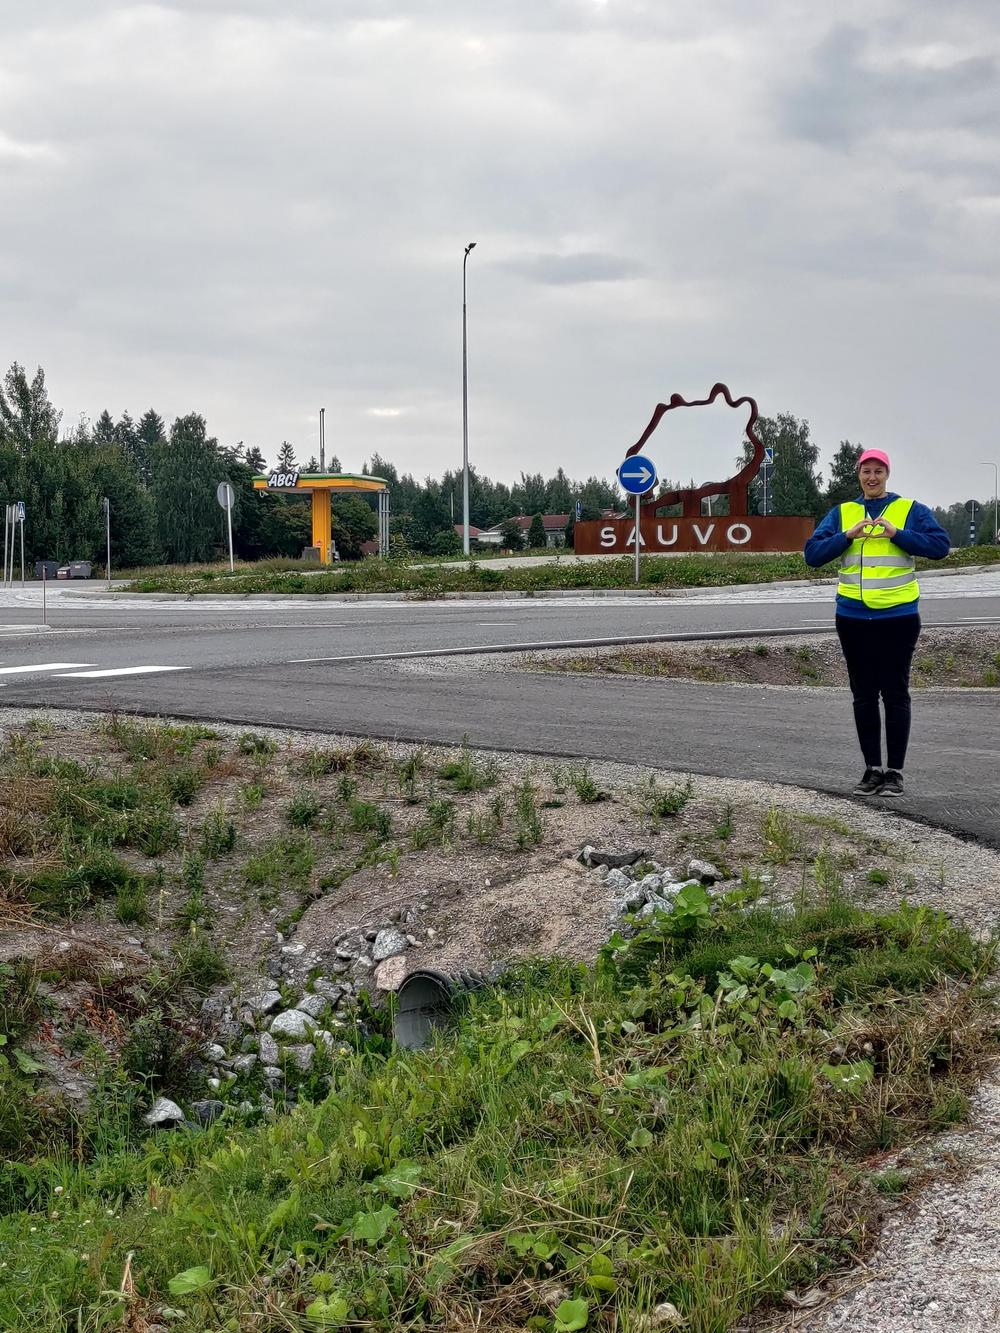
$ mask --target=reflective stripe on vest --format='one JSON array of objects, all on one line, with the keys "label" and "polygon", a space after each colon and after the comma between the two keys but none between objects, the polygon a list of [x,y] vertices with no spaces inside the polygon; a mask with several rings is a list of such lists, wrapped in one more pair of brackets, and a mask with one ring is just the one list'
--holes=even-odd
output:
[{"label": "reflective stripe on vest", "polygon": [[[855,538],[841,557],[838,590],[838,596],[861,602],[871,609],[880,610],[916,601],[919,595],[914,559],[886,537],[869,537]],[[904,528],[913,502],[899,497],[888,505],[881,516],[898,528]],[[867,518],[864,505],[856,502],[846,502],[840,506],[841,530],[846,531]]]}]

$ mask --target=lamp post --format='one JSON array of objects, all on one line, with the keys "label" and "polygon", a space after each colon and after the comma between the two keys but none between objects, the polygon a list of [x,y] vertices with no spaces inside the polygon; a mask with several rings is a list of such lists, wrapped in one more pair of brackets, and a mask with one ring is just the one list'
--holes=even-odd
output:
[{"label": "lamp post", "polygon": [[469,254],[477,243],[471,242],[465,247],[463,263],[463,482],[463,552],[467,557],[470,553],[469,479],[468,446],[468,380],[467,357],[467,310],[466,271]]},{"label": "lamp post", "polygon": [[979,462],[981,466],[993,467],[994,473],[994,544],[1000,544],[1000,513],[998,513],[998,492],[1000,492],[1000,466],[995,462]]}]

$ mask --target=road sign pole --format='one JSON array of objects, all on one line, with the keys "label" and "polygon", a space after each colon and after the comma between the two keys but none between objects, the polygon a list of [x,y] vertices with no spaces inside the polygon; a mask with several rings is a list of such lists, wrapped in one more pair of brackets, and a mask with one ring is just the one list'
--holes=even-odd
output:
[{"label": "road sign pole", "polygon": [[47,626],[47,569],[46,562],[42,561],[42,624]]},{"label": "road sign pole", "polygon": [[7,578],[8,552],[8,533],[10,522],[11,506],[6,504],[4,514],[4,529],[3,552],[3,569],[2,584],[6,586]]},{"label": "road sign pole", "polygon": [[640,579],[640,510],[641,497],[637,494],[635,497],[635,582],[638,586]]},{"label": "road sign pole", "polygon": [[102,504],[104,509],[106,522],[106,540],[107,562],[106,570],[108,586],[110,591],[112,586],[111,573],[111,547],[110,524],[110,501],[108,497],[103,497]]},{"label": "road sign pole", "polygon": [[25,586],[25,559],[24,536],[24,520],[23,516],[19,523],[20,531],[20,548],[21,570],[21,582],[22,590]]},{"label": "road sign pole", "polygon": [[233,535],[232,532],[232,510],[231,505],[226,505],[229,557],[230,571],[234,573]]}]

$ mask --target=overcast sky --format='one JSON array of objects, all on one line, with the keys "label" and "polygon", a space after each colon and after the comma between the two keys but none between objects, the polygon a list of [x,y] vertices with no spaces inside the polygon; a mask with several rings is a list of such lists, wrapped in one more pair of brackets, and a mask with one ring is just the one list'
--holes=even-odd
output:
[{"label": "overcast sky", "polygon": [[[762,412],[807,416],[826,460],[844,436],[891,452],[896,487],[933,505],[991,491],[993,475],[976,460],[1000,458],[994,387],[1000,344],[1000,11],[987,0],[838,0],[389,0],[0,0],[0,361],[42,366],[67,427],[81,414],[200,411],[222,443],[255,442],[270,458],[287,437],[304,460],[316,449],[318,408],[325,405],[328,447],[350,468],[377,451],[420,476],[461,464],[461,277],[464,244],[478,242],[469,262],[470,457],[483,471],[509,482],[522,470],[610,475],[666,395],[701,396],[717,379],[757,398]],[[649,447],[662,475],[714,479],[735,449],[735,432],[695,430],[691,413],[673,413]]]}]

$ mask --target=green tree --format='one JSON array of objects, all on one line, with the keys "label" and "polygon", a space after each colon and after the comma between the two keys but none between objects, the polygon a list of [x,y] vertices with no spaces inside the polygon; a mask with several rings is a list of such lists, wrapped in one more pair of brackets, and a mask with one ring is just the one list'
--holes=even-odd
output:
[{"label": "green tree", "polygon": [[136,465],[144,485],[148,488],[152,483],[152,459],[155,449],[165,441],[165,422],[153,409],[148,409],[139,420],[135,430],[135,443]]},{"label": "green tree", "polygon": [[362,496],[349,494],[335,498],[332,505],[333,527],[333,536],[342,559],[360,559],[362,544],[375,538],[377,531],[377,521],[375,513]]},{"label": "green tree", "polygon": [[289,441],[282,441],[278,451],[277,460],[277,470],[283,472],[288,472],[295,471],[297,466],[294,451],[294,447]]},{"label": "green tree", "polygon": [[537,512],[532,518],[528,529],[527,540],[527,544],[530,548],[537,549],[542,548],[546,546],[546,537],[544,525],[541,514]]},{"label": "green tree", "polygon": [[574,500],[571,483],[562,467],[559,467],[555,475],[549,482],[547,488],[547,500],[545,512],[552,514],[568,512],[572,507]]},{"label": "green tree", "polygon": [[33,443],[44,441],[54,443],[57,439],[61,416],[51,404],[46,388],[44,370],[39,366],[30,384],[23,367],[14,362],[6,373],[0,392],[0,442],[7,442],[15,452],[23,456]]},{"label": "green tree", "polygon": [[196,413],[175,420],[171,428],[169,440],[157,446],[153,459],[153,495],[159,544],[167,561],[185,563],[206,561],[219,541],[218,507],[215,496],[216,485],[224,476],[224,468],[216,440],[207,436],[205,419]]},{"label": "green tree", "polygon": [[254,475],[262,475],[266,468],[266,461],[262,452],[258,446],[246,446],[243,450],[243,457],[246,464],[251,470]]},{"label": "green tree", "polygon": [[861,445],[854,445],[848,440],[843,440],[840,444],[832,462],[829,482],[824,495],[824,503],[828,509],[856,498],[860,492],[860,487],[857,474],[857,463],[863,450]]},{"label": "green tree", "polygon": [[[763,445],[774,449],[774,466],[770,474],[768,512],[775,515],[820,517],[825,510],[821,490],[821,477],[816,470],[820,450],[810,441],[808,422],[785,412],[773,418],[761,417],[757,423],[757,431]],[[751,483],[748,500],[750,513],[760,513],[762,506],[762,483],[759,474]],[[751,459],[753,450],[749,441],[745,441],[740,466]]]},{"label": "green tree", "polygon": [[521,526],[512,518],[507,518],[500,524],[501,538],[501,546],[508,550],[520,550],[524,544]]}]

